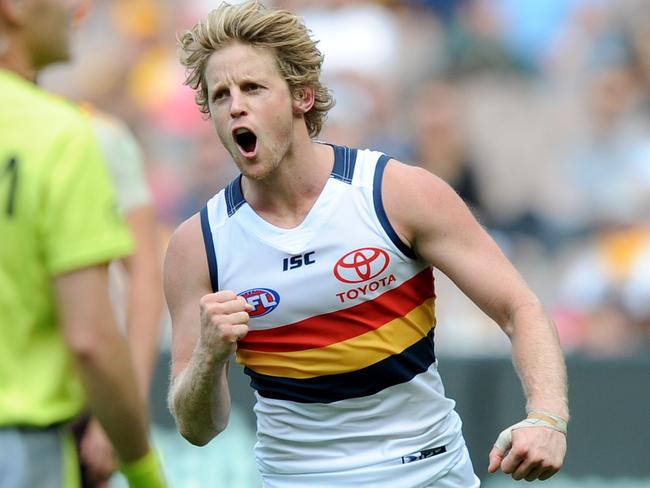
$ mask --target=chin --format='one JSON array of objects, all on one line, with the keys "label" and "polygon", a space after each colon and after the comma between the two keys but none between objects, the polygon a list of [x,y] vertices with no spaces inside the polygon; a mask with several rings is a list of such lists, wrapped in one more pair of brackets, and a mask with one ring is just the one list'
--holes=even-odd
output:
[{"label": "chin", "polygon": [[263,162],[256,158],[256,162],[252,162],[249,160],[245,160],[242,164],[238,164],[239,169],[243,176],[255,181],[263,181],[271,177],[279,165],[271,163],[267,160]]},{"label": "chin", "polygon": [[269,151],[261,151],[262,148],[258,147],[254,156],[250,158],[243,156],[236,144],[234,148],[229,148],[229,152],[237,167],[243,176],[252,180],[259,181],[263,181],[273,174],[279,165],[279,161],[277,157],[270,156]]},{"label": "chin", "polygon": [[274,168],[267,167],[247,166],[244,167],[240,166],[239,169],[243,176],[249,179],[257,181],[263,181],[273,172]]}]

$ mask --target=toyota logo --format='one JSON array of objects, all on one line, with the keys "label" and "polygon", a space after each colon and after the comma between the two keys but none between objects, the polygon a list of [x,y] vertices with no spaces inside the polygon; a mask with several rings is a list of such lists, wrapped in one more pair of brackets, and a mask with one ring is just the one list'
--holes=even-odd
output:
[{"label": "toyota logo", "polygon": [[390,260],[387,252],[381,249],[368,247],[354,250],[348,253],[338,260],[333,270],[334,274],[339,281],[346,283],[359,283],[368,281],[382,273],[388,266]]}]

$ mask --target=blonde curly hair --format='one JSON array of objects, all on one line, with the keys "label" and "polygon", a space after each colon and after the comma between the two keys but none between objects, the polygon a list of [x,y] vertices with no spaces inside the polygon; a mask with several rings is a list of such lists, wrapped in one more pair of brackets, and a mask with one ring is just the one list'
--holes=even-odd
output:
[{"label": "blonde curly hair", "polygon": [[287,83],[293,96],[298,96],[300,89],[306,87],[313,87],[315,94],[314,106],[305,114],[305,120],[310,137],[319,135],[328,112],[334,106],[334,101],[328,88],[321,83],[320,78],[323,56],[316,46],[317,42],[311,39],[310,32],[299,17],[286,10],[269,10],[258,0],[250,0],[235,6],[224,2],[217,8],[211,11],[207,18],[183,33],[178,40],[179,55],[180,61],[187,71],[185,83],[196,91],[195,101],[203,114],[210,114],[205,74],[206,64],[213,53],[233,42],[240,42],[257,47],[268,48],[273,52],[280,72]]}]

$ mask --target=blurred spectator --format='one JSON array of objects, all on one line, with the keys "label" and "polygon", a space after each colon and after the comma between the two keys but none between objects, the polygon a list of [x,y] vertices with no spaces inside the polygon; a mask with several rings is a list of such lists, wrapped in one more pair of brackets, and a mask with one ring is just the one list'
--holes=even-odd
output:
[{"label": "blurred spectator", "polygon": [[501,20],[503,40],[509,51],[520,61],[527,71],[540,74],[544,71],[544,66],[553,46],[568,24],[580,12],[592,9],[602,8],[609,0],[489,0],[490,7]]},{"label": "blurred spectator", "polygon": [[634,73],[637,78],[640,92],[640,98],[639,107],[642,111],[646,121],[650,121],[650,4],[644,1],[632,0],[630,9],[625,12],[626,25],[628,29],[631,55],[634,61]]},{"label": "blurred spectator", "polygon": [[459,10],[466,4],[473,0],[395,0],[399,3],[403,3],[412,8],[415,7],[424,6],[432,10],[435,14],[444,24],[449,25],[455,21]]},{"label": "blurred spectator", "polygon": [[650,227],[630,226],[598,235],[581,248],[560,281],[558,302],[554,314],[564,347],[571,351],[603,357],[627,355],[639,352],[650,346]]},{"label": "blurred spectator", "polygon": [[505,43],[504,22],[490,0],[474,0],[464,4],[459,11],[455,21],[449,25],[446,43],[447,47],[445,67],[445,72],[457,78],[467,77],[486,72],[526,74],[529,70],[524,61]]},{"label": "blurred spectator", "polygon": [[434,16],[426,10],[415,15],[408,9],[400,8],[399,2],[384,2],[373,0],[356,0],[352,1],[276,0],[273,6],[298,11],[308,25],[324,57],[323,78],[332,91],[337,103],[331,112],[322,135],[322,139],[336,139],[341,143],[356,147],[375,147],[397,157],[404,153],[402,120],[403,112],[399,105],[401,94],[419,78],[432,70],[442,56],[439,25]]},{"label": "blurred spectator", "polygon": [[599,71],[594,77],[588,94],[589,122],[571,150],[566,165],[567,186],[566,191],[572,195],[569,201],[572,210],[565,216],[575,218],[574,226],[590,231],[622,223],[642,222],[650,215],[650,132],[646,121],[638,116],[638,90],[630,69],[624,66],[613,66]]},{"label": "blurred spectator", "polygon": [[[647,225],[650,212],[650,178],[650,143],[645,120],[639,116],[639,92],[632,73],[623,65],[614,64],[593,70],[589,88],[583,95],[585,111],[585,124],[569,130],[566,145],[572,157],[563,159],[566,166],[555,173],[547,201],[555,199],[556,210],[547,215],[553,218],[552,224],[541,228],[542,238],[555,240],[556,252],[532,267],[529,254],[526,269],[531,269],[543,279],[536,282],[550,304],[555,304],[555,318],[561,333],[562,342],[567,350],[598,356],[619,356],[637,354],[648,349],[648,299],[647,270],[647,238],[637,227]],[[594,237],[584,241],[580,238],[595,232]],[[562,139],[557,136],[547,140],[556,142]],[[552,147],[540,154],[551,154]],[[560,286],[553,284],[559,276]]]},{"label": "blurred spectator", "polygon": [[473,154],[463,126],[461,94],[452,85],[442,81],[431,80],[422,84],[415,93],[410,105],[412,127],[410,132],[412,153],[409,158],[413,163],[424,167],[449,183],[470,207],[484,225],[490,228],[491,222],[488,209],[483,202]]}]

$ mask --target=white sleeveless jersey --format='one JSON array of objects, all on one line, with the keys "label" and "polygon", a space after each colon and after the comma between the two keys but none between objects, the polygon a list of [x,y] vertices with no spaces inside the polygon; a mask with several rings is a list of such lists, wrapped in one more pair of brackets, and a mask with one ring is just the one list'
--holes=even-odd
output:
[{"label": "white sleeveless jersey", "polygon": [[200,214],[213,290],[232,290],[253,305],[247,336],[238,344],[237,361],[243,364],[255,391],[258,438],[255,452],[266,487],[363,486],[399,488],[423,486],[447,472],[459,457],[464,444],[453,400],[445,398],[433,349],[434,293],[432,270],[397,235],[388,220],[382,204],[381,183],[388,157],[377,152],[334,146],[335,159],[334,169],[322,192],[303,222],[294,229],[281,229],[260,218],[242,197],[241,176],[210,200]]}]

